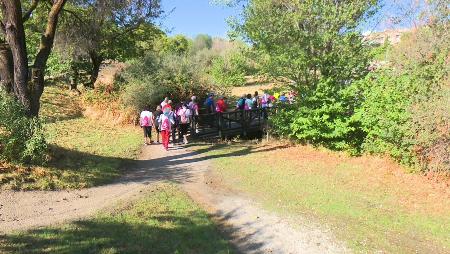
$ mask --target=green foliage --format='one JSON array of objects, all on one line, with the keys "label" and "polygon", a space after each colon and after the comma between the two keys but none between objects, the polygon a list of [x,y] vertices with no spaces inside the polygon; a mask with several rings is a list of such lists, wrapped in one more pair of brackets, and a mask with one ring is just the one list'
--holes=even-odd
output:
[{"label": "green foliage", "polygon": [[450,171],[450,87],[447,86],[432,92],[432,95],[425,101],[418,105],[413,105],[411,112],[412,114],[412,127],[413,131],[416,135],[415,139],[416,141],[414,151],[420,162],[420,167],[424,170],[435,172],[443,172],[448,174]]},{"label": "green foliage", "polygon": [[359,153],[361,149],[361,144],[365,136],[363,131],[361,130],[359,121],[353,114],[360,100],[355,100],[358,96],[357,90],[353,85],[344,89],[339,89],[338,86],[334,85],[332,80],[328,79],[319,83],[316,90],[312,93],[305,95],[296,105],[280,105],[279,113],[273,116],[272,122],[275,127],[274,132],[281,136],[294,138],[303,142],[319,145],[338,150],[347,150],[354,154]]},{"label": "green foliage", "polygon": [[197,35],[193,42],[192,46],[192,50],[194,53],[204,49],[211,49],[213,45],[213,41],[211,36],[204,34],[201,34]]},{"label": "green foliage", "polygon": [[192,43],[192,41],[183,35],[177,35],[173,37],[170,37],[164,36],[158,41],[157,42],[157,51],[160,52],[167,54],[173,54],[182,55],[187,54],[191,47]]},{"label": "green foliage", "polygon": [[359,153],[364,134],[354,113],[360,102],[358,91],[352,84],[367,75],[371,51],[363,44],[362,37],[357,28],[362,23],[364,19],[372,15],[377,6],[377,1],[372,0],[339,2],[331,1],[287,1],[279,2],[259,0],[251,0],[244,11],[244,22],[235,26],[235,31],[252,43],[258,60],[264,72],[276,78],[280,77],[293,81],[290,87],[299,93],[298,104],[291,106],[283,107],[280,112],[273,120],[274,131],[281,135],[339,150],[349,150],[353,153]]},{"label": "green foliage", "polygon": [[365,100],[360,110],[360,117],[363,127],[367,134],[364,146],[365,150],[372,153],[387,153],[394,158],[410,165],[414,162],[414,158],[412,150],[414,143],[414,136],[409,125],[411,119],[411,115],[408,109],[414,100],[414,96],[422,86],[408,74],[397,76],[389,70],[384,70],[368,76],[362,84]]},{"label": "green foliage", "polygon": [[377,0],[327,1],[295,1],[291,0],[282,2],[259,0],[251,0],[245,8],[242,24],[234,24],[236,32],[253,44],[254,48],[259,54],[259,59],[265,72],[275,77],[283,77],[297,82],[295,87],[300,93],[303,88],[314,89],[322,78],[333,78],[336,85],[343,86],[365,75],[369,59],[367,49],[363,46],[362,37],[357,28],[362,21],[370,16],[376,8]]},{"label": "green foliage", "polygon": [[245,50],[241,49],[237,50],[233,50],[228,52],[224,55],[218,57],[213,60],[211,68],[211,75],[214,82],[220,85],[231,87],[234,86],[240,86],[245,85],[246,81],[246,76],[256,73],[252,67],[250,61],[245,54]]},{"label": "green foliage", "polygon": [[370,75],[360,83],[363,95],[365,99],[359,111],[360,118],[363,128],[368,134],[364,144],[364,149],[369,152],[388,154],[402,163],[422,169],[449,173],[450,169],[448,150],[450,146],[449,132],[450,112],[448,105],[448,79],[449,67],[447,61],[449,50],[448,43],[449,37],[445,26],[424,27],[419,30],[406,35],[400,44],[390,50],[389,55],[390,65]]},{"label": "green foliage", "polygon": [[125,105],[130,106],[138,110],[147,105],[157,106],[165,96],[169,96],[173,101],[186,101],[193,95],[203,95],[210,91],[211,86],[201,71],[188,55],[169,54],[160,54],[150,53],[142,59],[130,62],[128,67],[123,75],[124,81],[122,98]]},{"label": "green foliage", "polygon": [[45,139],[40,121],[36,118],[27,118],[25,109],[12,97],[0,91],[0,159],[8,161],[8,162],[42,164],[46,162],[47,144]]}]

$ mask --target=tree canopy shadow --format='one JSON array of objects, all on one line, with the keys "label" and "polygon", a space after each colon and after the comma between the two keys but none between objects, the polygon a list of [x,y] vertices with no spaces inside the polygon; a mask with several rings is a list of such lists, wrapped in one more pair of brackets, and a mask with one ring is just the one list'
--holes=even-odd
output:
[{"label": "tree canopy shadow", "polygon": [[[77,221],[62,227],[37,229],[17,234],[0,236],[0,252],[5,253],[105,253],[232,253],[229,244],[220,237],[214,224],[210,223],[197,223],[205,214],[198,212],[192,212],[187,216],[180,216],[172,212],[169,212],[146,218],[136,224],[133,220],[121,220],[120,216]],[[162,226],[165,222],[169,222],[172,226]]]}]

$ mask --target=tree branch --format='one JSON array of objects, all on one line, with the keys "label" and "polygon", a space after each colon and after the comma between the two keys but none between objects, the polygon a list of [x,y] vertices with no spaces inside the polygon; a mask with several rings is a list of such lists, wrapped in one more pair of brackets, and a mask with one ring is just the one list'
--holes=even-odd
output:
[{"label": "tree branch", "polygon": [[70,14],[81,23],[84,24],[86,24],[80,16],[76,14],[76,12],[66,9],[61,10]]},{"label": "tree branch", "polygon": [[53,46],[54,39],[58,21],[58,17],[66,2],[66,0],[55,0],[49,13],[48,16],[45,32],[41,38],[40,46],[39,47],[39,51],[36,57],[34,65],[36,67],[41,67],[41,68],[45,67],[46,62]]},{"label": "tree branch", "polygon": [[23,18],[23,22],[26,22],[31,16],[31,15],[36,8],[37,8],[38,4],[41,1],[39,0],[33,0],[29,10],[24,14],[22,20]]}]

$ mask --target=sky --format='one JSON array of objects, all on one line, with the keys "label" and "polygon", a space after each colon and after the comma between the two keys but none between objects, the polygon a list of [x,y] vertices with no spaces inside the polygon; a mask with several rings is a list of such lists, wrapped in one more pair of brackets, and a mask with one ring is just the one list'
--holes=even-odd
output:
[{"label": "sky", "polygon": [[[192,38],[199,34],[206,34],[217,37],[227,38],[227,32],[229,29],[226,19],[231,16],[238,16],[241,10],[239,7],[235,8],[225,7],[211,4],[209,0],[162,0],[162,4],[167,16],[161,21],[163,30],[170,35],[183,34]],[[405,17],[401,23],[393,25],[390,21],[390,17],[399,15],[399,13],[408,12],[411,7],[412,9],[425,0],[381,0],[384,6],[373,20],[363,25],[362,29],[364,33],[375,31],[380,31],[388,29],[411,27],[411,23]]]},{"label": "sky", "polygon": [[217,37],[227,38],[227,32],[229,29],[226,19],[231,16],[235,16],[239,13],[239,9],[219,6],[211,4],[209,0],[163,0],[162,2],[164,10],[169,14],[162,21],[162,28],[171,35],[183,34],[192,38],[199,34],[206,34]]}]

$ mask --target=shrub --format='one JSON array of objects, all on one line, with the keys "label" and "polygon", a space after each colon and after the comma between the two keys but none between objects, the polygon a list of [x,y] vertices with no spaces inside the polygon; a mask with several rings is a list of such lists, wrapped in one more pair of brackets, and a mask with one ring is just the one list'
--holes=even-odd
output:
[{"label": "shrub", "polygon": [[358,118],[354,116],[355,109],[360,101],[357,97],[357,89],[353,86],[342,88],[334,84],[332,79],[320,81],[316,90],[309,93],[305,93],[303,98],[299,98],[297,104],[293,105],[281,105],[278,115],[275,115],[272,121],[275,133],[280,135],[294,138],[304,142],[320,145],[337,150],[347,150],[354,154],[359,153],[365,134],[362,130]]},{"label": "shrub", "polygon": [[31,118],[27,117],[23,108],[17,101],[10,96],[0,91],[0,159],[10,162],[31,164],[42,164],[46,162],[47,145],[40,121],[36,118]]},{"label": "shrub", "polygon": [[214,89],[202,71],[188,56],[171,54],[160,54],[151,53],[141,59],[130,62],[128,67],[122,75],[123,79],[123,91],[121,97],[125,105],[130,106],[137,110],[142,109],[145,105],[150,105],[154,106],[160,103],[165,96],[168,96],[175,102],[188,100],[191,95],[204,95]]},{"label": "shrub", "polygon": [[363,93],[365,99],[359,112],[360,119],[364,130],[367,134],[363,147],[366,152],[373,153],[388,154],[394,158],[408,165],[414,164],[416,160],[413,154],[414,136],[411,127],[411,115],[408,109],[414,100],[414,96],[418,88],[418,83],[414,78],[409,75],[396,75],[390,70],[386,69],[368,76],[364,81],[360,82]]},{"label": "shrub", "polygon": [[413,105],[411,110],[412,120],[412,128],[416,141],[414,148],[414,153],[418,158],[420,167],[424,170],[434,172],[450,174],[450,87],[448,86],[433,92],[429,99],[418,105]]},{"label": "shrub", "polygon": [[214,82],[220,85],[229,87],[236,86],[242,86],[246,84],[246,76],[252,75],[256,72],[250,61],[246,56],[246,52],[242,49],[238,50],[234,50],[227,53],[223,56],[219,56],[213,60],[211,68],[211,75]]},{"label": "shrub", "polygon": [[448,75],[449,34],[445,32],[448,26],[438,26],[424,27],[405,36],[401,43],[392,48],[389,53],[389,59],[390,65],[371,74],[363,81],[359,83],[365,99],[359,111],[363,128],[367,133],[367,137],[364,143],[364,148],[367,152],[388,154],[404,164],[428,171],[432,171],[450,173],[449,152],[450,143],[449,138],[449,125],[450,119]]}]

